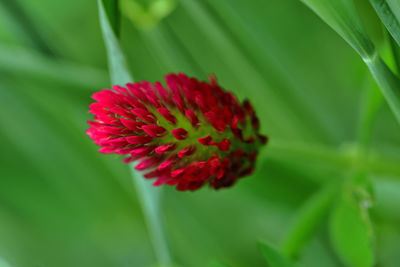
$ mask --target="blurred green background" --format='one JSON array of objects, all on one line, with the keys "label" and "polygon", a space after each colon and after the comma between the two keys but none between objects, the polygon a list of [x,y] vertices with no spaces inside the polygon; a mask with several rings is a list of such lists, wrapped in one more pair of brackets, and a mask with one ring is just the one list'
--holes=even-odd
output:
[{"label": "blurred green background", "polygon": [[[166,188],[161,202],[170,248],[176,266],[267,266],[257,243],[261,240],[280,246],[299,212],[312,196],[327,184],[345,182],[357,172],[357,143],[362,135],[365,100],[371,93],[376,110],[371,121],[368,163],[365,169],[366,181],[373,187],[370,231],[367,236],[373,243],[371,251],[379,267],[396,267],[400,261],[400,128],[365,65],[353,49],[308,8],[298,0],[241,1],[237,0],[192,0],[160,1],[158,9],[150,9],[153,1],[121,1],[121,44],[135,80],[157,81],[170,72],[183,72],[205,80],[210,73],[216,74],[222,86],[235,92],[241,99],[250,98],[261,120],[262,132],[270,137],[270,144],[261,150],[255,174],[239,181],[233,188],[217,191],[206,188],[196,192],[179,192],[172,188]],[[1,0],[0,7],[0,257],[14,267],[115,266],[156,266],[156,261],[138,200],[128,169],[118,156],[101,154],[86,134],[90,97],[93,92],[110,86],[107,68],[107,57],[100,28],[96,1]],[[332,243],[332,208],[342,196],[338,192],[317,223],[309,225],[309,236],[296,257],[301,266],[368,266],[360,264],[346,265]],[[384,47],[384,34],[368,1],[358,0],[358,4],[373,39]],[[347,230],[358,226],[344,224]]]}]

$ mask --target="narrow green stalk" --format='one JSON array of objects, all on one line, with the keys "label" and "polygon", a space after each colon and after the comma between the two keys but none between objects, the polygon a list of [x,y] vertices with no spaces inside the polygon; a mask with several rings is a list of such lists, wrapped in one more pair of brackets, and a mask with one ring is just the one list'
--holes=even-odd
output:
[{"label": "narrow green stalk", "polygon": [[[264,150],[263,154],[263,158],[287,161],[293,161],[322,166],[338,170],[348,171],[352,166],[358,154],[358,144],[348,144],[349,149],[339,150],[335,148],[307,143],[295,143],[287,141],[280,141],[273,139],[270,143],[268,149]],[[398,163],[400,159],[396,158],[388,157],[373,150],[370,150],[370,155],[365,164],[366,171],[376,174],[385,174],[393,176],[400,177],[400,167]]]},{"label": "narrow green stalk", "polygon": [[131,172],[142,207],[145,216],[146,222],[159,264],[163,266],[171,266],[171,257],[169,251],[161,216],[162,212],[160,209],[160,201],[162,190],[162,188],[157,188],[151,185],[151,182],[143,178],[140,173],[134,169],[134,164],[130,164],[130,168]]}]

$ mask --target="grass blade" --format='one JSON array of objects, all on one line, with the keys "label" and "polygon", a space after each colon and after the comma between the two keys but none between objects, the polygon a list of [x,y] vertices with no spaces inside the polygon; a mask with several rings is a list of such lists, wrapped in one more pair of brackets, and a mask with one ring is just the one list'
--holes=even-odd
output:
[{"label": "grass blade", "polygon": [[370,0],[371,3],[375,9],[379,16],[382,21],[390,33],[399,45],[400,45],[400,20],[399,22],[400,16],[400,2],[391,0]]},{"label": "grass blade", "polygon": [[[133,80],[128,70],[125,58],[122,51],[116,34],[108,18],[111,15],[107,15],[104,5],[104,0],[98,0],[101,27],[107,51],[108,57],[109,68],[112,84],[125,84]],[[114,10],[114,12],[118,12],[118,10]],[[116,18],[116,15],[111,16]],[[116,0],[112,2],[117,2]],[[110,14],[110,11],[107,13]]]},{"label": "grass blade", "polygon": [[119,37],[120,31],[120,14],[118,10],[119,8],[119,0],[102,0],[103,5],[109,24],[115,35],[115,36]]},{"label": "grass blade", "polygon": [[161,218],[160,199],[162,191],[162,188],[156,188],[152,186],[151,182],[146,180],[134,169],[134,165],[130,164],[131,171],[138,195],[142,205],[144,214],[145,215],[150,234],[159,264],[166,267],[171,264],[171,258],[169,252],[167,241],[165,237],[164,229],[161,224]]},{"label": "grass blade", "polygon": [[353,0],[301,0],[307,5],[327,23],[331,27],[349,43],[361,56],[365,60],[373,58],[375,53],[375,50],[373,45],[363,28],[355,7]]},{"label": "grass blade", "polygon": [[362,26],[353,1],[351,0],[302,0],[354,48],[364,60],[381,89],[385,98],[397,119],[400,124],[400,81],[377,54],[373,45]]}]

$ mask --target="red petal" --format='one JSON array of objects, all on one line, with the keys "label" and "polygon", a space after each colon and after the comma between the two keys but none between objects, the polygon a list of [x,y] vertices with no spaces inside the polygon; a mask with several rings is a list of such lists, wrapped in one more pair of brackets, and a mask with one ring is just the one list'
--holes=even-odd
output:
[{"label": "red petal", "polygon": [[155,125],[143,125],[142,127],[143,131],[144,131],[148,134],[153,137],[160,137],[167,132],[163,127]]},{"label": "red petal", "polygon": [[133,144],[144,144],[148,143],[152,141],[152,137],[145,135],[139,135],[137,136],[131,136],[125,137],[125,139],[128,143]]},{"label": "red petal", "polygon": [[98,151],[102,153],[109,154],[109,153],[113,153],[116,151],[112,148],[108,147],[104,147],[98,150]]},{"label": "red petal", "polygon": [[197,149],[193,146],[189,146],[181,150],[176,154],[181,158],[192,155],[195,151]]},{"label": "red petal", "polygon": [[118,93],[122,95],[126,95],[125,96],[129,95],[128,90],[120,86],[116,85],[115,85],[111,87],[113,88],[112,89]]},{"label": "red petal", "polygon": [[177,128],[179,129],[172,129],[171,131],[174,137],[178,140],[183,140],[187,138],[188,134],[188,133],[185,129],[181,128]]},{"label": "red petal", "polygon": [[185,112],[186,108],[186,106],[182,97],[180,94],[173,94],[172,97],[172,99],[175,104],[181,112]]},{"label": "red petal", "polygon": [[134,114],[143,120],[149,123],[155,123],[156,121],[156,117],[150,112],[145,109],[139,108],[134,108],[132,111],[133,115]]},{"label": "red petal", "polygon": [[244,104],[242,105],[244,109],[247,114],[252,115],[254,114],[254,110],[251,104],[248,100],[246,100],[242,103]]},{"label": "red petal", "polygon": [[251,119],[251,123],[253,128],[257,130],[258,128],[259,130],[260,124],[259,119],[254,115],[253,115]]},{"label": "red petal", "polygon": [[133,114],[128,110],[127,109],[115,106],[115,107],[110,108],[109,110],[114,113],[119,114],[117,115],[123,116],[129,119],[136,119],[136,116]]},{"label": "red petal", "polygon": [[173,116],[167,108],[158,108],[157,110],[165,119],[174,124],[176,124],[177,120],[176,120],[175,116]]},{"label": "red petal", "polygon": [[212,137],[210,136],[205,136],[207,137],[199,138],[198,139],[198,140],[201,144],[206,146],[211,144],[209,143],[212,141]]},{"label": "red petal", "polygon": [[156,89],[161,97],[164,101],[164,102],[168,104],[169,102],[170,104],[170,100],[169,93],[163,86],[160,82],[157,82],[155,83]]},{"label": "red petal", "polygon": [[178,159],[176,155],[174,155],[172,156],[163,162],[158,166],[158,170],[161,171],[162,171],[168,168],[178,160],[176,159]]},{"label": "red petal", "polygon": [[131,155],[134,156],[145,156],[152,152],[154,150],[154,146],[146,146],[148,147],[143,147],[134,149],[130,151]]},{"label": "red petal", "polygon": [[140,85],[141,84],[135,83],[129,83],[126,85],[128,89],[132,94],[134,96],[141,101],[147,104],[148,100],[144,92],[141,90]]},{"label": "red petal", "polygon": [[223,121],[225,120],[218,118],[218,117],[215,112],[210,111],[212,112],[207,112],[204,114],[214,128],[219,131],[224,131],[225,127],[226,127],[226,122]]},{"label": "red petal", "polygon": [[185,114],[186,116],[194,127],[195,126],[199,123],[199,120],[195,114],[192,110],[188,109],[189,110],[186,110]]},{"label": "red petal", "polygon": [[156,148],[155,151],[158,154],[162,154],[173,151],[176,147],[176,144],[165,144],[163,145],[162,145]]},{"label": "red petal", "polygon": [[218,148],[222,151],[228,151],[230,147],[231,143],[228,139],[224,139],[217,144]]},{"label": "red petal", "polygon": [[258,137],[262,144],[266,144],[268,141],[268,137],[263,135],[258,135]]},{"label": "red petal", "polygon": [[125,119],[126,118],[121,118],[120,120],[123,125],[129,129],[133,131],[142,131],[141,126],[144,124],[141,122],[136,121]]},{"label": "red petal", "polygon": [[147,158],[142,161],[137,165],[136,165],[135,169],[141,171],[155,166],[160,160],[160,158],[156,158],[150,157],[152,158]]}]

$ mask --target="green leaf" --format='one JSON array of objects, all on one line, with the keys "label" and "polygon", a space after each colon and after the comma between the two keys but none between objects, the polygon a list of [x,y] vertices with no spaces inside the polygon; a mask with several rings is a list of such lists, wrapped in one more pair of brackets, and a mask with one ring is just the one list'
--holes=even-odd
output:
[{"label": "green leaf", "polygon": [[148,29],[153,27],[161,20],[167,16],[175,9],[176,5],[176,0],[156,0],[148,1],[148,6],[144,6],[137,1],[133,0],[121,0],[121,12],[129,18],[136,27],[143,29]]},{"label": "green leaf", "polygon": [[337,191],[337,186],[332,186],[330,184],[324,187],[312,196],[300,209],[295,216],[291,227],[282,243],[282,250],[288,257],[295,257],[305,245],[317,228],[323,219],[331,205],[332,199]]},{"label": "green leaf", "polygon": [[275,248],[267,243],[260,242],[259,245],[262,253],[266,261],[270,267],[294,267],[295,265],[288,259],[283,255]]},{"label": "green leaf", "polygon": [[397,0],[369,0],[375,9],[379,16],[382,21],[390,33],[400,46],[400,2]]},{"label": "green leaf", "polygon": [[362,25],[356,9],[353,0],[301,0],[306,4],[317,14],[331,27],[343,37],[361,56],[365,60],[373,58],[375,53],[375,49],[371,41],[367,35]]},{"label": "green leaf", "polygon": [[372,267],[374,263],[373,240],[372,228],[370,224],[366,203],[362,200],[358,200],[357,193],[354,188],[344,192],[344,194],[337,204],[331,215],[330,224],[330,235],[333,246],[338,255],[345,264],[352,267]]},{"label": "green leaf", "polygon": [[[98,0],[99,11],[100,21],[102,31],[107,51],[108,57],[109,68],[112,84],[125,84],[128,82],[134,81],[133,80],[128,70],[125,58],[122,51],[116,34],[109,19],[110,15],[108,16],[105,14],[112,14],[110,9],[107,13],[104,4],[104,0]],[[113,11],[118,13],[118,10]],[[114,18],[117,15],[113,15]]]}]

